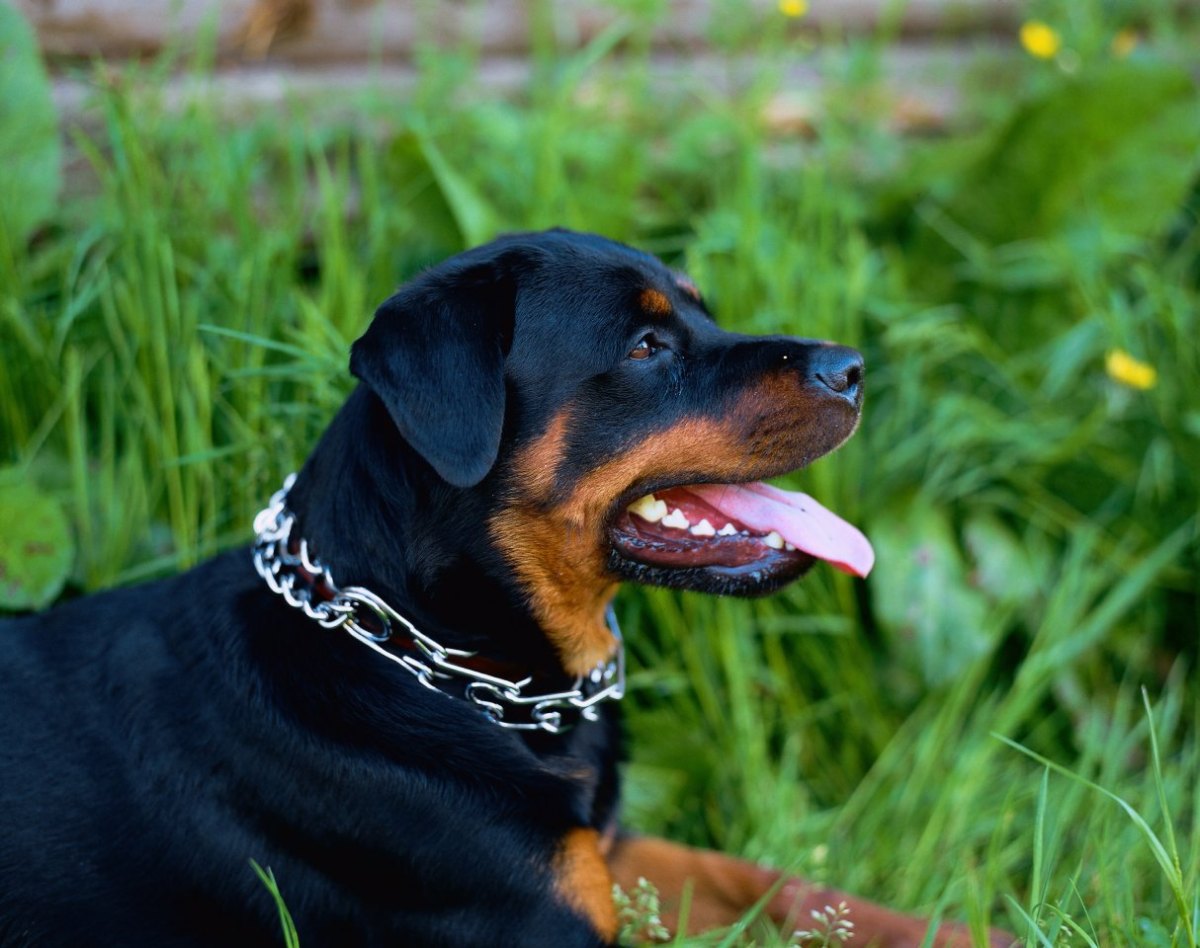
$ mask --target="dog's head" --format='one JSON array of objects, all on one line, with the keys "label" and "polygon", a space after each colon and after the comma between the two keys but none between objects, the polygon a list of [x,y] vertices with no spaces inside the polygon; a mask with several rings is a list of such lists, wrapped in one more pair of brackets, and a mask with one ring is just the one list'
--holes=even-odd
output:
[{"label": "dog's head", "polygon": [[381,400],[405,443],[428,465],[428,476],[449,485],[485,514],[478,528],[568,670],[580,674],[605,657],[614,645],[602,617],[621,579],[717,593],[756,594],[772,591],[803,574],[819,557],[860,575],[871,569],[871,548],[856,530],[803,495],[785,492],[757,482],[800,468],[837,447],[856,430],[862,398],[862,359],[854,350],[828,343],[784,337],[747,337],[718,329],[692,283],[647,254],[596,236],[556,231],[510,236],[452,258],[410,283],[380,307],[369,329],[353,346],[351,370]]}]

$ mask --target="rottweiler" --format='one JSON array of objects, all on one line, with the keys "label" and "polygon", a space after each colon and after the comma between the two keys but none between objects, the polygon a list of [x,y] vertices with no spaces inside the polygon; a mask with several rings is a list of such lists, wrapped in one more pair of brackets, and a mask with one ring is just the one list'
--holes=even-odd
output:
[{"label": "rottweiler", "polygon": [[[256,518],[254,546],[231,550],[179,576],[84,598],[2,625],[0,707],[0,943],[6,946],[274,945],[282,938],[276,905],[248,861],[269,867],[306,946],[606,946],[619,935],[612,888],[646,877],[660,889],[668,919],[688,886],[692,928],[729,925],[765,896],[767,916],[782,922],[846,900],[859,944],[920,945],[926,923],[735,858],[616,831],[623,649],[610,604],[622,580],[721,594],[763,595],[799,577],[819,559],[862,576],[873,558],[863,535],[809,498],[759,482],[805,466],[847,440],[860,420],[864,362],[855,350],[820,341],[735,334],[718,329],[693,283],[649,255],[597,236],[560,231],[506,236],[427,270],[382,304],[349,356],[358,384],[302,467]],[[933,944],[969,944],[964,927],[943,924]]]}]

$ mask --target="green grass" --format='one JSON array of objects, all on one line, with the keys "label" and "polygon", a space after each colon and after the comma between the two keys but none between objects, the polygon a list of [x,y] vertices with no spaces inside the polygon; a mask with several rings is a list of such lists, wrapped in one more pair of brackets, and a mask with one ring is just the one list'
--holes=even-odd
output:
[{"label": "green grass", "polygon": [[285,948],[300,948],[300,941],[298,932],[272,870],[269,866],[265,870],[252,858],[249,863],[252,870],[262,883],[269,893],[277,908],[283,933]]},{"label": "green grass", "polygon": [[[1197,696],[1200,328],[1200,99],[1184,65],[1197,30],[1165,4],[1131,7],[1087,3],[1030,8],[1061,29],[1074,57],[1056,64],[1014,54],[961,80],[978,91],[949,135],[902,141],[859,103],[871,90],[880,38],[853,41],[814,141],[774,132],[759,118],[788,57],[840,55],[806,47],[773,22],[760,31],[712,26],[728,56],[756,55],[757,73],[744,90],[720,97],[687,82],[665,94],[649,85],[641,11],[569,56],[538,40],[538,83],[506,101],[472,87],[472,49],[425,56],[420,85],[403,101],[379,89],[354,102],[355,123],[304,123],[300,110],[230,122],[201,102],[172,113],[151,92],[161,64],[112,80],[98,69],[88,128],[66,143],[88,168],[35,227],[0,227],[0,473],[51,496],[66,510],[75,541],[66,596],[175,570],[248,537],[251,515],[304,456],[350,386],[346,352],[378,302],[422,266],[501,231],[563,224],[630,241],[687,268],[729,328],[835,338],[867,352],[869,392],[862,428],[851,444],[792,480],[865,528],[881,558],[866,585],[825,570],[765,602],[718,601],[654,590],[625,590],[617,605],[633,653],[627,817],[638,827],[772,862],[904,908],[1018,930],[1029,944],[1195,946],[1200,910],[1200,701]],[[1155,387],[1132,389],[1105,374],[1105,354],[1117,348],[1156,368]],[[1144,38],[1128,60],[1111,53],[1111,35],[1131,22]],[[29,188],[30,202],[45,182],[9,178],[0,188]]]}]

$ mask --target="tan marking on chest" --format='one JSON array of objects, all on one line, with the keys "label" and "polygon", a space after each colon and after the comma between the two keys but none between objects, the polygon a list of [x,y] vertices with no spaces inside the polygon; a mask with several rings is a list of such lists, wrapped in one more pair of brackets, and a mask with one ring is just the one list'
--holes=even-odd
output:
[{"label": "tan marking on chest", "polygon": [[600,850],[599,834],[592,828],[576,827],[567,833],[556,856],[554,870],[557,892],[561,899],[589,920],[601,937],[610,942],[615,940],[618,930],[618,918],[612,895],[612,878],[607,864]]}]

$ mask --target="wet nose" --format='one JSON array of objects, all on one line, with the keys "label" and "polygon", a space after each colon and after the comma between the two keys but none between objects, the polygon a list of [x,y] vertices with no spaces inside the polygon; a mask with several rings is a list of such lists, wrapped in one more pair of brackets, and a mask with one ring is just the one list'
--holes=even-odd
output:
[{"label": "wet nose", "polygon": [[812,354],[809,361],[809,373],[812,378],[835,394],[844,398],[856,406],[861,402],[864,365],[862,356],[859,352],[848,347],[837,345],[824,345],[816,349]]}]

